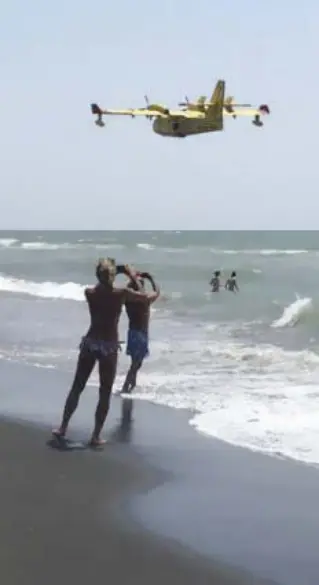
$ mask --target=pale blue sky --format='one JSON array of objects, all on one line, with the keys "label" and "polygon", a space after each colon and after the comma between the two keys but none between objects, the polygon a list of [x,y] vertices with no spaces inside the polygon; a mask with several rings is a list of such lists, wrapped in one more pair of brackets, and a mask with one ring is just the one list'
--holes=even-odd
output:
[{"label": "pale blue sky", "polygon": [[[9,0],[0,7],[1,123],[1,228],[127,229],[318,229],[319,207],[318,113],[319,93],[318,63],[319,47],[318,33],[319,5],[317,1],[259,0],[157,0],[111,1],[58,0],[49,3],[42,0]],[[218,77],[226,79],[227,91],[240,101],[269,104],[272,112],[263,129],[254,128],[249,120],[226,120],[226,131],[183,140],[163,138],[154,134],[148,120],[108,118],[106,129],[95,127],[88,105],[95,100],[104,107],[144,106],[144,93],[153,101],[174,105],[187,94],[191,98],[210,93]]]}]

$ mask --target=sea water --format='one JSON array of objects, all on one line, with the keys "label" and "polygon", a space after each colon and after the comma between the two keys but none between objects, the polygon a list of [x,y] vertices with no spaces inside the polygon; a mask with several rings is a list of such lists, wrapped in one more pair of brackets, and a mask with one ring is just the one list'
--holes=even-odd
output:
[{"label": "sea water", "polygon": [[[0,232],[0,294],[1,306],[0,353],[2,359],[70,372],[74,371],[79,341],[88,326],[88,315],[83,293],[85,285],[95,283],[95,262],[99,256],[113,256],[120,263],[131,263],[138,268],[151,272],[161,286],[162,296],[152,308],[150,332],[150,357],[145,361],[134,396],[174,408],[187,408],[190,413],[190,423],[199,431],[235,444],[272,454],[288,456],[306,462],[319,463],[319,422],[318,409],[319,389],[319,232],[106,232],[27,231],[23,232]],[[237,271],[240,293],[234,294],[222,289],[217,295],[210,292],[209,282],[215,269],[221,270],[223,283],[233,269]],[[121,387],[129,362],[124,350],[120,356],[115,392]],[[120,327],[122,341],[126,338],[127,320],[124,312]],[[97,384],[97,374],[92,379]]]}]

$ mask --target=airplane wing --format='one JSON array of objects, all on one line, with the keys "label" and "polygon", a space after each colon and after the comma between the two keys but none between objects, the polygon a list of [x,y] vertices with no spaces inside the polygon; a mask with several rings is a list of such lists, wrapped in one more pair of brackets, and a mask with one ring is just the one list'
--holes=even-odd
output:
[{"label": "airplane wing", "polygon": [[242,107],[244,108],[233,107],[231,112],[226,110],[224,111],[224,115],[233,117],[235,120],[239,116],[245,116],[254,118],[251,123],[257,127],[262,127],[264,124],[262,120],[261,121],[261,116],[270,114],[270,110],[268,105],[264,104],[258,107],[260,108],[248,108]]},{"label": "airplane wing", "polygon": [[104,115],[110,115],[129,116],[133,117],[137,116],[154,117],[166,117],[169,115],[162,111],[144,108],[130,108],[128,109],[106,109],[101,112]]},{"label": "airplane wing", "polygon": [[224,114],[226,116],[243,116],[254,117],[264,115],[270,115],[270,110],[267,104],[263,105],[262,104],[259,108],[247,107],[238,107],[234,106],[232,110],[232,112],[225,111]]},{"label": "airplane wing", "polygon": [[181,118],[196,119],[205,118],[205,113],[199,111],[185,110],[170,110],[169,113],[168,117],[175,118]]},{"label": "airplane wing", "polygon": [[105,115],[124,116],[129,116],[133,118],[139,116],[143,116],[149,118],[190,118],[194,119],[203,117],[203,114],[199,112],[195,112],[178,110],[170,110],[164,106],[155,104],[151,105],[146,108],[111,109],[106,109],[102,110],[97,104],[91,104],[91,110],[92,114],[97,116],[97,125],[104,125],[101,118]]}]

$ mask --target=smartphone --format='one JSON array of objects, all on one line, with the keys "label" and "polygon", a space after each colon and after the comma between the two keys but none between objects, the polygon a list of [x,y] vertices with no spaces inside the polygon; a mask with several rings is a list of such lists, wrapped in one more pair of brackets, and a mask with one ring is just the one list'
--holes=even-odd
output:
[{"label": "smartphone", "polygon": [[117,264],[116,269],[117,274],[125,274],[126,271],[125,266],[126,265],[118,265]]}]

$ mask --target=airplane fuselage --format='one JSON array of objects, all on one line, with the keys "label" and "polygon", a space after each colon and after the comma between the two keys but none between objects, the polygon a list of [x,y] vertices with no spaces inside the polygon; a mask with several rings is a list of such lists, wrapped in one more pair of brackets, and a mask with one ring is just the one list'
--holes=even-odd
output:
[{"label": "airplane fuselage", "polygon": [[183,138],[192,135],[204,133],[220,131],[223,130],[223,124],[222,120],[208,119],[206,116],[201,119],[173,118],[156,118],[153,123],[153,131],[161,136],[170,137]]}]

